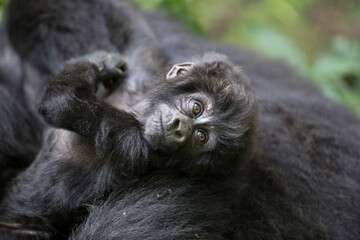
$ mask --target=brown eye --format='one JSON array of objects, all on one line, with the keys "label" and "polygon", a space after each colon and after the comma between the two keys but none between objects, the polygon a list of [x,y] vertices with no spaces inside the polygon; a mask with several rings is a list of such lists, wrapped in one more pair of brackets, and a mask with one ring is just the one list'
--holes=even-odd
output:
[{"label": "brown eye", "polygon": [[198,103],[194,103],[193,108],[193,112],[195,116],[199,116],[202,112],[202,108],[200,104]]},{"label": "brown eye", "polygon": [[206,143],[208,139],[207,133],[205,131],[201,130],[197,130],[197,136],[200,142],[202,143]]}]

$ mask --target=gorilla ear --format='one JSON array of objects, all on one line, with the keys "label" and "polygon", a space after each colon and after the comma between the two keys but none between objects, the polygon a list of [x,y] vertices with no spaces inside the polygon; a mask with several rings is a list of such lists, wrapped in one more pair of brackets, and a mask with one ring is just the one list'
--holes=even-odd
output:
[{"label": "gorilla ear", "polygon": [[186,63],[182,63],[174,65],[168,73],[167,72],[166,79],[171,79],[177,76],[181,75],[185,75],[193,68],[194,64],[193,62],[184,62]]}]

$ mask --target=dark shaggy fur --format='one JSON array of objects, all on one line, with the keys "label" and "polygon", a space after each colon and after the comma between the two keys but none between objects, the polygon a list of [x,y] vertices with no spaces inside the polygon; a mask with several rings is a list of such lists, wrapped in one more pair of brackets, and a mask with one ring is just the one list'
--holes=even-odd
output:
[{"label": "dark shaggy fur", "polygon": [[[13,213],[22,214],[22,222],[2,222],[0,232],[6,239],[35,236],[48,237],[49,231],[55,234],[54,238],[67,238],[72,230],[71,239],[312,239],[358,239],[360,235],[359,225],[360,221],[360,132],[359,121],[340,106],[322,98],[317,90],[281,63],[262,59],[251,53],[226,46],[214,44],[186,33],[180,27],[157,14],[157,16],[147,16],[147,21],[156,33],[170,64],[180,62],[206,51],[215,51],[225,54],[235,63],[242,66],[262,100],[259,119],[260,123],[257,156],[236,173],[225,178],[215,179],[202,179],[189,178],[174,170],[162,170],[153,172],[142,178],[116,184],[112,186],[98,184],[101,176],[113,176],[112,168],[93,173],[80,151],[89,152],[87,148],[76,149],[77,161],[66,164],[56,158],[44,165],[46,171],[36,170],[35,163],[16,181],[24,184],[14,185],[8,193],[27,192],[23,197],[12,200],[6,216],[2,215],[2,219],[12,219]],[[10,47],[21,60],[21,82],[17,84],[17,75],[3,74],[1,82],[11,83],[21,89],[28,85],[27,90],[20,94],[25,100],[22,106],[30,112],[36,104],[36,98],[50,75],[55,74],[66,59],[83,55],[95,50],[125,49],[133,40],[126,38],[117,49],[117,38],[126,35],[122,30],[130,23],[119,12],[128,12],[112,1],[37,1],[13,0],[8,8],[6,26],[0,36],[10,36]],[[103,191],[103,197],[79,208],[65,220],[55,214],[65,200],[75,206],[84,199],[77,199],[78,192],[91,199]],[[6,101],[19,102],[16,94],[11,94]],[[38,129],[23,127],[24,134]],[[72,147],[76,147],[76,137],[73,142],[63,144]],[[42,187],[52,183],[54,192]],[[46,141],[49,145],[56,135],[50,135]],[[17,118],[6,118],[15,123],[21,119],[21,115]],[[51,177],[53,169],[59,170],[59,174]],[[58,179],[78,179],[63,183]],[[107,193],[106,189],[113,189],[113,193]],[[9,116],[1,112],[1,118]],[[130,86],[122,89],[129,92]],[[8,84],[3,88],[9,92]],[[18,235],[9,235],[10,231]]]},{"label": "dark shaggy fur", "polygon": [[[36,130],[42,126],[35,120],[36,116],[27,107],[23,95],[23,90],[21,86],[22,80],[22,73],[27,70],[21,66],[21,60],[12,47],[9,42],[7,34],[0,34],[0,113],[1,117],[0,130],[1,139],[0,140],[0,199],[8,181],[20,171],[29,165],[35,157],[41,145],[41,131]],[[4,32],[6,22],[4,20],[0,31]]]}]

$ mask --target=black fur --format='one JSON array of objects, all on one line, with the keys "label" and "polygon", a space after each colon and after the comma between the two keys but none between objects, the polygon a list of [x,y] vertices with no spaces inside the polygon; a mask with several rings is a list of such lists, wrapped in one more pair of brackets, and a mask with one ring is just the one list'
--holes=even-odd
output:
[{"label": "black fur", "polygon": [[[0,34],[0,111],[1,118],[0,131],[1,138],[0,143],[0,199],[9,180],[30,164],[35,157],[41,145],[41,132],[36,130],[42,126],[37,120],[36,114],[32,113],[27,107],[23,96],[22,79],[22,73],[27,70],[23,68],[21,59],[16,53],[10,43],[6,34]],[[4,32],[6,21],[4,21],[0,31]]]},{"label": "black fur", "polygon": [[[281,63],[262,59],[248,52],[221,45],[214,44],[186,33],[177,25],[160,16],[148,16],[147,21],[156,33],[160,42],[154,43],[163,47],[171,64],[186,60],[201,52],[214,50],[229,56],[230,60],[242,66],[262,100],[259,119],[260,123],[257,155],[238,172],[223,179],[193,179],[172,170],[155,171],[144,177],[133,181],[122,181],[110,186],[97,183],[109,183],[111,179],[97,180],[104,176],[114,177],[113,168],[108,168],[106,173],[93,171],[83,156],[93,150],[84,146],[76,150],[76,161],[64,164],[63,159],[53,157],[51,162],[42,163],[46,171],[36,170],[38,164],[32,164],[7,194],[26,193],[21,197],[3,202],[7,213],[1,217],[3,236],[17,238],[28,236],[50,237],[49,233],[54,233],[56,238],[66,238],[73,228],[72,239],[280,239],[357,239],[360,235],[359,225],[360,221],[360,134],[359,121],[343,108],[322,98],[318,91]],[[73,28],[82,29],[71,34],[71,45],[63,39],[62,28],[50,28],[48,33],[35,28],[29,32],[27,26],[19,26],[19,21],[7,21],[8,30],[3,33],[11,35],[10,41],[17,53],[24,62],[23,82],[39,81],[42,87],[52,70],[54,75],[66,59],[83,55],[98,49],[112,51],[103,47],[105,43],[114,46],[109,35],[101,35],[98,31],[111,28],[106,24],[94,27],[102,21],[90,21],[92,12],[96,17],[119,16],[113,13],[121,10],[117,7],[108,7],[106,12],[102,6],[112,6],[110,1],[77,1],[64,1],[69,6],[74,6],[71,10],[63,11],[61,4],[50,1],[48,5],[41,1],[37,4],[32,1],[30,5],[41,13],[47,13],[50,5],[59,15],[50,19]],[[17,14],[20,19],[33,13],[25,7],[28,1],[15,0],[10,3],[18,8],[8,8],[7,17],[14,10],[25,9]],[[64,201],[71,203],[77,211],[67,219],[62,219],[53,213],[62,208]],[[92,199],[95,194],[104,196],[88,205],[77,208],[85,200],[76,198],[81,191],[85,198]],[[45,36],[52,36],[59,41],[64,40],[63,46],[73,51],[63,51],[52,41],[47,41]],[[14,218],[14,213],[37,217],[37,219],[23,217],[21,222],[6,221]],[[72,142],[62,144],[70,147],[68,153],[73,156],[72,147],[76,148],[78,139],[75,135]],[[45,142],[51,145],[53,140],[61,141],[61,135],[51,134]],[[84,215],[84,207],[88,207],[89,215],[80,227],[75,227]],[[122,21],[111,24],[115,29],[122,29]],[[41,188],[49,184],[53,185],[54,192]],[[43,47],[35,48],[32,54],[27,53],[34,44]],[[53,168],[60,172],[53,177],[49,177]],[[86,26],[98,30],[92,36]],[[49,53],[56,53],[47,61],[43,61]],[[44,14],[35,14],[35,19],[41,20]],[[36,105],[34,101],[27,100],[25,107],[32,104]],[[78,179],[63,183],[58,179]],[[123,91],[128,92],[131,86],[124,86]],[[76,44],[84,47],[84,51],[77,49]],[[45,67],[54,60],[59,63]],[[30,58],[34,67],[27,65]],[[67,18],[68,14],[79,19]],[[113,190],[109,197],[106,190]],[[32,99],[25,93],[24,99]],[[52,23],[46,17],[46,24]],[[99,36],[105,36],[96,43]],[[43,150],[42,154],[51,154]],[[30,198],[33,204],[28,206]],[[10,231],[17,235],[9,235]]]}]

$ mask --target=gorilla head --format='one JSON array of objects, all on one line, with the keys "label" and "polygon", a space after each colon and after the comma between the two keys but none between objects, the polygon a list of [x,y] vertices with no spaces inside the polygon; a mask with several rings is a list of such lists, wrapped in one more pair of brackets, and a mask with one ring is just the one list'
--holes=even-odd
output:
[{"label": "gorilla head", "polygon": [[[227,57],[216,53],[208,53],[192,61],[174,65],[166,76],[166,80],[162,81],[148,93],[145,103],[141,103],[144,113],[138,118],[144,125],[145,137],[153,149],[166,156],[167,166],[177,166],[191,174],[207,173],[214,174],[225,173],[235,168],[237,164],[249,156],[253,147],[253,141],[257,119],[257,98],[249,81],[242,72],[241,68],[230,62]],[[135,111],[140,106],[134,106]]]}]

